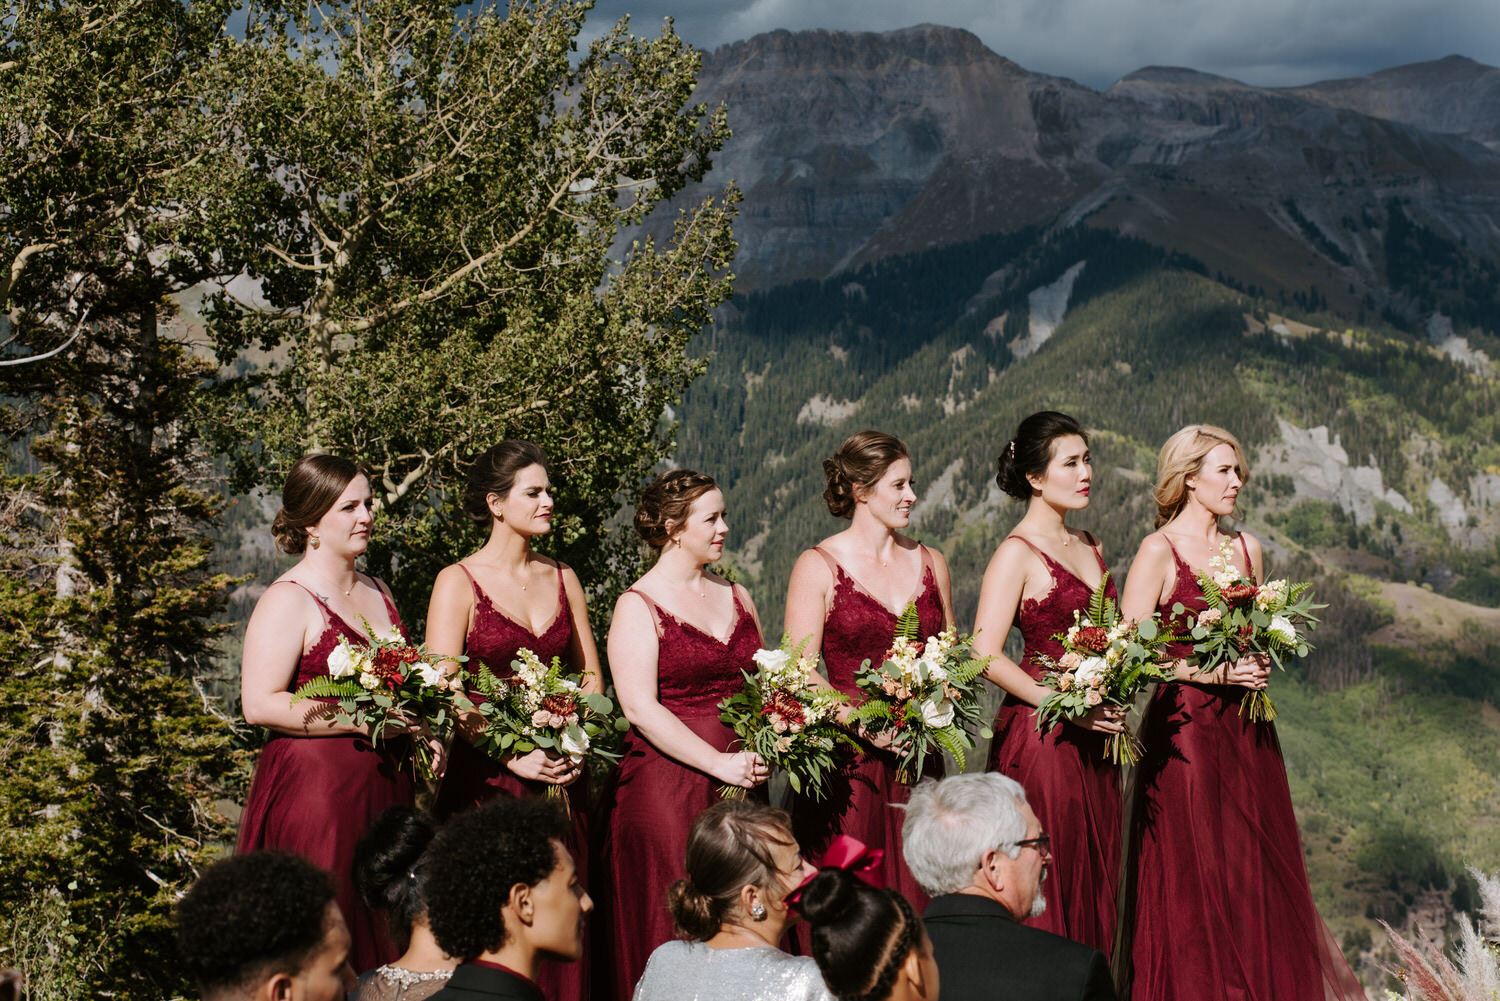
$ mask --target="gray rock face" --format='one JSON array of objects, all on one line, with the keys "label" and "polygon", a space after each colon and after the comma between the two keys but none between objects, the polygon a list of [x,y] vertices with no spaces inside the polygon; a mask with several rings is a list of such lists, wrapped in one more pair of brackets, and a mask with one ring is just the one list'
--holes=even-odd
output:
[{"label": "gray rock face", "polygon": [[1335,503],[1362,525],[1374,521],[1376,502],[1383,502],[1404,513],[1411,514],[1414,508],[1397,490],[1384,487],[1380,470],[1374,465],[1352,465],[1337,436],[1330,440],[1327,427],[1300,428],[1278,417],[1277,422],[1283,440],[1280,444],[1263,448],[1256,465],[1271,472],[1290,475],[1297,496]]},{"label": "gray rock face", "polygon": [[[1272,225],[1283,246],[1260,253],[1290,260],[1286,281],[1377,284],[1384,199],[1400,195],[1415,219],[1479,251],[1500,251],[1500,154],[1489,148],[1500,134],[1500,71],[1460,59],[1291,90],[1259,88],[1187,69],[1152,67],[1131,74],[1101,93],[1068,80],[1029,72],[959,29],[924,25],[887,33],[772,32],[706,54],[695,100],[727,103],[734,137],[716,159],[711,186],[735,180],[747,193],[737,227],[742,288],[828,275],[852,264],[1102,211],[1103,221],[1218,262],[1203,244],[1205,227]],[[1231,232],[1218,235],[1231,258],[1240,240]]]}]

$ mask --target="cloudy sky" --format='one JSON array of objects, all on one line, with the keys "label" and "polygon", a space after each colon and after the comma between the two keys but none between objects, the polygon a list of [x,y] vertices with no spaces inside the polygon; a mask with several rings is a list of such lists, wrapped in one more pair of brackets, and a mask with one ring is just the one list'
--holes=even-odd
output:
[{"label": "cloudy sky", "polygon": [[778,28],[884,31],[926,21],[970,29],[993,50],[1031,70],[1064,76],[1101,89],[1132,70],[1149,65],[1186,66],[1262,85],[1295,85],[1459,54],[1500,66],[1500,0],[931,0],[921,5],[899,0],[597,0],[589,32],[629,12],[636,33],[655,33],[663,17],[674,16],[679,33],[695,46],[710,48]]}]

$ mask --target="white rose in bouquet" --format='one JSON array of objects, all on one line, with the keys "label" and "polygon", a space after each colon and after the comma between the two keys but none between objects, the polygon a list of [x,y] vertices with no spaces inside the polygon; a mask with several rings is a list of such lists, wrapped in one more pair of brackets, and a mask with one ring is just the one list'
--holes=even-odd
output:
[{"label": "white rose in bouquet", "polygon": [[429,687],[445,687],[446,683],[444,673],[433,665],[426,662],[418,662],[413,665],[413,669],[423,684]]},{"label": "white rose in bouquet", "polygon": [[922,702],[921,715],[923,722],[932,727],[945,727],[951,725],[955,716],[955,708],[952,701],[945,697]]},{"label": "white rose in bouquet", "polygon": [[580,725],[570,725],[562,732],[559,743],[561,752],[575,762],[582,760],[589,748],[589,739],[587,734]]},{"label": "white rose in bouquet", "polygon": [[779,649],[758,649],[753,656],[754,661],[760,668],[773,672],[783,671],[792,662],[792,656],[787,650]]},{"label": "white rose in bouquet", "polygon": [[1294,646],[1297,642],[1297,633],[1292,623],[1285,615],[1274,615],[1267,630],[1282,646]]},{"label": "white rose in bouquet", "polygon": [[346,640],[341,640],[328,657],[327,664],[328,673],[332,678],[337,679],[351,677],[356,673],[355,660],[354,654]]},{"label": "white rose in bouquet", "polygon": [[1109,666],[1103,657],[1089,657],[1084,659],[1081,665],[1075,673],[1075,680],[1080,687],[1091,688],[1097,687],[1103,681]]},{"label": "white rose in bouquet", "polygon": [[948,672],[942,667],[939,658],[930,658],[925,655],[917,661],[916,669],[918,679],[922,681],[936,681],[940,682],[948,680]]}]

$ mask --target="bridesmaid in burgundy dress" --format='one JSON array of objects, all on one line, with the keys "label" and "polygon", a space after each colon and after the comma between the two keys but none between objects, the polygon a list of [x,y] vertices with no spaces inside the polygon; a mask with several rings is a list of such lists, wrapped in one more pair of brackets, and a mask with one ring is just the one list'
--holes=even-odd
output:
[{"label": "bridesmaid in burgundy dress", "polygon": [[675,936],[667,899],[669,886],[683,877],[688,836],[695,815],[721,799],[721,785],[752,789],[764,783],[769,770],[758,754],[730,749],[737,738],[719,719],[718,703],[743,686],[742,669],[753,669],[753,656],[762,643],[756,610],[745,590],[705,571],[704,566],[721,558],[726,530],[723,496],[710,476],[687,470],[673,470],[647,487],[635,517],[635,528],[659,556],[657,564],[618,599],[608,637],[609,662],[622,709],[632,725],[619,773],[602,855],[610,884],[599,922],[611,940],[612,987],[608,996],[628,1000],[654,949]]},{"label": "bridesmaid in burgundy dress", "polygon": [[380,923],[362,902],[353,884],[351,868],[355,847],[375,817],[389,807],[413,803],[411,775],[401,767],[401,747],[374,747],[363,730],[309,717],[309,706],[291,703],[291,692],[312,678],[327,674],[327,659],[341,638],[363,645],[368,638],[356,624],[362,620],[381,633],[402,628],[385,584],[355,571],[355,560],[368,546],[372,521],[372,497],[368,478],[352,461],[331,455],[309,455],[292,466],[283,490],[283,506],[271,527],[279,549],[304,558],[265,590],[255,607],[244,638],[241,691],[242,711],[248,724],[269,728],[270,737],[260,754],[241,820],[236,853],[273,849],[298,854],[331,873],[352,939],[350,962],[359,971],[376,967],[398,955]]},{"label": "bridesmaid in burgundy dress", "polygon": [[[1314,906],[1275,727],[1239,716],[1244,690],[1266,688],[1270,667],[1264,656],[1248,656],[1202,676],[1186,658],[1176,662],[1178,681],[1160,684],[1139,734],[1147,748],[1137,770],[1132,824],[1133,884],[1132,1001],[1181,1001],[1202,998],[1209,984],[1214,996],[1256,1001],[1347,1001],[1366,997]],[[1126,618],[1142,618],[1157,609],[1167,618],[1178,601],[1191,613],[1207,607],[1193,571],[1205,571],[1224,540],[1219,519],[1231,516],[1248,467],[1238,440],[1221,428],[1194,424],[1172,435],[1160,453],[1156,491],[1158,530],[1143,541],[1130,569],[1121,609]],[[1261,546],[1243,531],[1232,541],[1239,569],[1255,580],[1263,579]],[[1191,656],[1190,644],[1174,650],[1181,659]]]},{"label": "bridesmaid in burgundy dress", "polygon": [[[603,691],[598,659],[581,583],[570,568],[532,552],[529,540],[550,530],[553,506],[545,453],[529,441],[502,441],[477,457],[470,468],[464,498],[464,509],[475,522],[489,527],[489,540],[477,553],[444,569],[436,579],[429,605],[426,642],[435,654],[465,654],[468,673],[476,672],[482,663],[500,678],[513,674],[511,663],[521,648],[529,649],[547,664],[556,655],[582,676],[586,691]],[[573,826],[568,845],[579,869],[579,880],[588,886],[587,804],[581,766],[544,748],[499,762],[478,751],[461,736],[456,736],[432,812],[440,820],[496,797],[541,795],[549,785],[567,786]],[[589,997],[589,972],[587,961],[543,965],[541,985],[549,998]]]},{"label": "bridesmaid in burgundy dress", "polygon": [[[975,651],[994,657],[985,675],[1007,693],[996,720],[988,767],[1020,782],[1035,813],[1051,838],[1054,863],[1044,887],[1045,910],[1033,913],[1027,923],[1112,954],[1116,926],[1115,899],[1119,880],[1122,807],[1119,771],[1104,755],[1106,735],[1122,730],[1121,711],[1102,706],[1076,721],[1061,723],[1044,735],[1036,729],[1034,709],[1051,691],[1037,681],[1045,673],[1035,656],[1060,657],[1063,651],[1052,636],[1072,625],[1074,611],[1084,609],[1105,573],[1105,564],[1095,537],[1065,525],[1065,514],[1088,506],[1092,474],[1086,434],[1076,419],[1046,410],[1026,417],[998,459],[997,483],[1009,496],[1028,501],[1026,514],[997,549],[983,577],[976,624]],[[1021,631],[1025,651],[1018,665],[1004,654],[1004,646],[1012,624]]]},{"label": "bridesmaid in burgundy dress", "polygon": [[[943,556],[898,532],[907,527],[915,500],[909,454],[901,440],[878,431],[862,431],[850,437],[823,465],[827,483],[824,498],[832,515],[851,521],[849,527],[800,555],[791,575],[785,620],[788,637],[823,657],[828,684],[851,697],[851,706],[861,699],[853,677],[866,659],[879,663],[894,637],[898,616],[911,601],[916,603],[920,635],[935,635],[953,623],[948,569]],[[804,851],[816,858],[839,833],[853,836],[874,849],[883,849],[882,877],[886,886],[900,891],[920,912],[927,898],[905,865],[900,837],[904,813],[894,805],[906,802],[910,790],[898,780],[889,738],[864,735],[864,750],[833,780],[825,800],[793,795],[791,806],[795,834]],[[923,774],[942,777],[942,759],[935,756],[926,762]]]}]

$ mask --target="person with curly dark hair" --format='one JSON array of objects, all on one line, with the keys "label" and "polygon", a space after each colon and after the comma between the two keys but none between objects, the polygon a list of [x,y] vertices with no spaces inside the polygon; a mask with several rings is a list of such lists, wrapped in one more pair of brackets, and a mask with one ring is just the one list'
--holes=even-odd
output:
[{"label": "person with curly dark hair", "polygon": [[582,957],[584,925],[594,905],[578,880],[574,861],[563,842],[569,825],[559,808],[543,798],[501,798],[450,820],[424,854],[422,882],[429,926],[443,952],[462,959],[445,988],[432,996],[432,1001],[485,1001],[489,999],[545,1001],[536,981],[542,961],[571,962]]},{"label": "person with curly dark hair", "polygon": [[175,916],[177,948],[187,973],[198,983],[203,1001],[229,1001],[233,999],[297,998],[307,1001],[339,1001],[356,983],[349,961],[350,939],[328,875],[296,855],[261,850],[225,859],[208,868],[179,902]]}]

